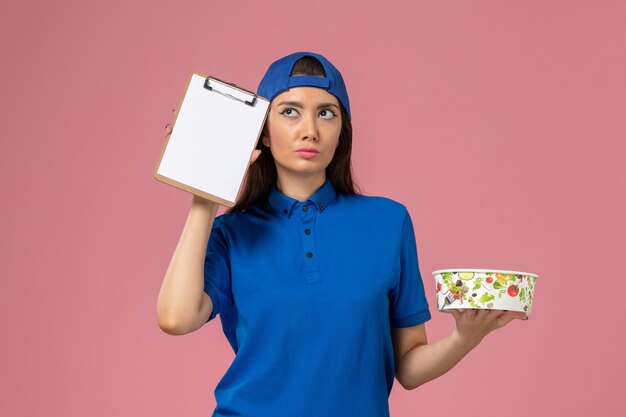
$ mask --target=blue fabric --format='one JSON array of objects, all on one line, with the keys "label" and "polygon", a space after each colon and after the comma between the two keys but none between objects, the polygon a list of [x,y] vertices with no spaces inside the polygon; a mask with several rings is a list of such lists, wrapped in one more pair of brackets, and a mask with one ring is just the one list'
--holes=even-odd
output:
[{"label": "blue fabric", "polygon": [[205,290],[215,305],[208,322],[220,314],[223,331],[236,354],[232,363],[215,388],[216,407],[212,416],[279,417],[384,417],[389,416],[388,399],[394,380],[394,355],[390,328],[420,325],[431,318],[418,265],[416,244],[412,222],[406,207],[400,203],[384,197],[337,194],[329,179],[305,203],[289,197],[274,188],[266,205],[259,205],[249,211],[224,214],[216,217],[208,243],[205,266]]},{"label": "blue fabric", "polygon": [[322,78],[321,76],[290,76],[288,83],[288,87],[291,88],[301,86],[312,86],[321,88],[328,89],[330,85],[330,81],[326,78]]},{"label": "blue fabric", "polygon": [[[338,69],[327,59],[323,55],[311,52],[297,52],[288,55],[277,60],[270,65],[260,82],[257,88],[257,95],[265,98],[271,102],[280,93],[293,87],[302,86],[312,86],[324,89],[336,97],[346,112],[349,118],[351,118],[350,104],[346,86],[342,76]],[[317,76],[292,76],[290,75],[296,61],[305,56],[309,56],[317,59],[321,64],[324,69],[325,77]]]}]

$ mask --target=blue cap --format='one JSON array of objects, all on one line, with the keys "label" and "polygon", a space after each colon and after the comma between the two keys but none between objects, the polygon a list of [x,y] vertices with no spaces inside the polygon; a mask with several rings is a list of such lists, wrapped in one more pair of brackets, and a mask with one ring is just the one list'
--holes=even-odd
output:
[{"label": "blue cap", "polygon": [[[272,63],[269,67],[261,81],[257,89],[257,94],[267,99],[271,102],[278,94],[293,87],[304,86],[311,86],[324,89],[337,98],[345,110],[351,120],[348,94],[342,77],[338,69],[322,55],[310,52],[298,52],[286,56]],[[296,61],[305,56],[310,56],[315,58],[320,61],[325,71],[326,76],[290,76],[293,67]]]}]

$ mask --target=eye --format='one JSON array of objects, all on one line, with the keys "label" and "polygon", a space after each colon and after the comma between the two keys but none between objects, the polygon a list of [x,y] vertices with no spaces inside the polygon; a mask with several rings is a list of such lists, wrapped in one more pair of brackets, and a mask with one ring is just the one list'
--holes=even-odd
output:
[{"label": "eye", "polygon": [[[330,120],[338,116],[331,110],[329,109],[324,109],[320,111],[320,115],[322,115],[322,118]],[[328,117],[323,117],[326,115]]]},{"label": "eye", "polygon": [[293,118],[296,117],[291,115],[293,114],[297,114],[297,110],[296,110],[293,108],[285,108],[280,114],[284,115],[289,118]]}]

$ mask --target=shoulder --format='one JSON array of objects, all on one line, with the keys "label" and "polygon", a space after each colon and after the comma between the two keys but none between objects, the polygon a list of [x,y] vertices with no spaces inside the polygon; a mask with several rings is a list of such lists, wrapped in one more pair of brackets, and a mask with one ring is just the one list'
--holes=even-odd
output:
[{"label": "shoulder", "polygon": [[215,217],[213,226],[225,229],[231,228],[237,226],[237,224],[245,220],[248,214],[244,212],[237,212],[229,213],[225,212]]},{"label": "shoulder", "polygon": [[239,235],[244,231],[253,229],[261,221],[268,216],[263,213],[264,212],[254,209],[247,211],[238,211],[230,213],[225,212],[215,217],[213,225],[213,230],[218,229],[227,237],[232,233]]},{"label": "shoulder", "polygon": [[223,213],[215,217],[212,227],[213,231],[217,230],[226,236],[230,233],[227,233],[237,227],[238,219],[240,219],[240,213],[236,212],[237,213]]},{"label": "shoulder", "polygon": [[344,196],[347,201],[362,210],[369,213],[385,216],[386,220],[396,220],[402,223],[408,214],[408,209],[403,203],[384,196],[378,196],[358,194],[354,194],[352,195]]}]

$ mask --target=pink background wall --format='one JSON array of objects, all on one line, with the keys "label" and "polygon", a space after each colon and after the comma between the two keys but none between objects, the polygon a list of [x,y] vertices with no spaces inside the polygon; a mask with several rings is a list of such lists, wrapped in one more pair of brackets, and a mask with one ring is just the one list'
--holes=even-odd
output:
[{"label": "pink background wall", "polygon": [[[231,2],[221,1],[3,2],[0,15],[2,126],[1,306],[0,416],[209,416],[214,408],[213,389],[234,357],[217,321],[181,338],[160,332],[155,314],[157,294],[189,209],[192,196],[153,180],[152,173],[164,142],[164,130],[192,72],[215,75],[254,90],[270,62],[293,51],[312,50],[327,55],[343,72],[353,105],[355,177],[367,195],[385,195],[409,206],[416,233],[420,264],[431,306],[435,305],[432,270],[465,266],[520,270],[540,274],[533,313],[529,322],[516,321],[492,334],[447,375],[409,392],[396,383],[390,399],[392,417],[445,416],[468,412],[491,416],[616,414],[623,401],[624,366],[624,251],[626,247],[626,28],[626,7],[623,1],[424,1],[371,3],[321,0],[309,3],[295,1]],[[430,341],[438,340],[453,331],[453,318],[435,311],[427,326]]]}]

